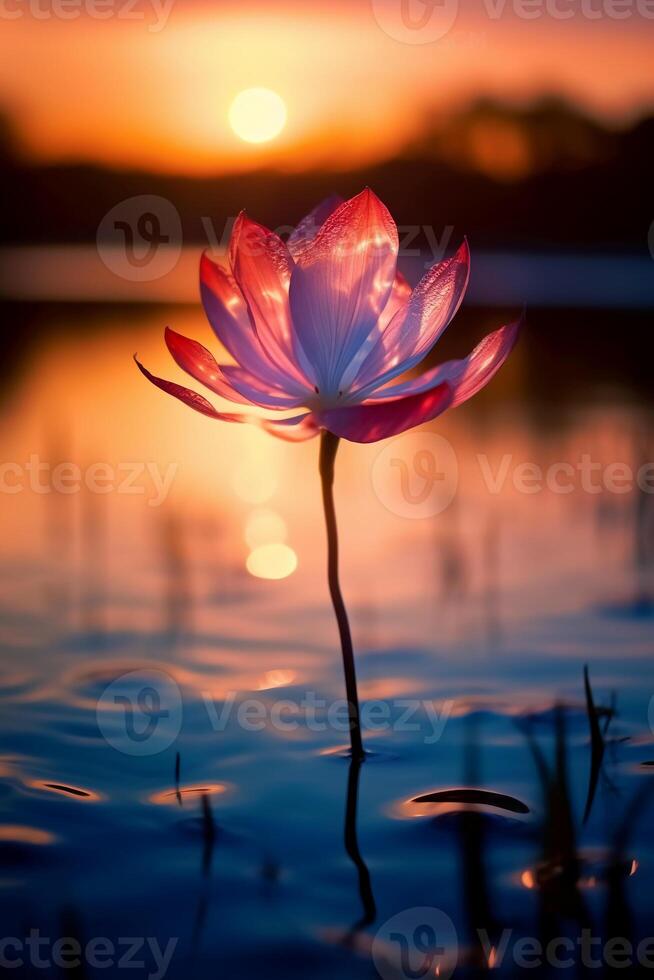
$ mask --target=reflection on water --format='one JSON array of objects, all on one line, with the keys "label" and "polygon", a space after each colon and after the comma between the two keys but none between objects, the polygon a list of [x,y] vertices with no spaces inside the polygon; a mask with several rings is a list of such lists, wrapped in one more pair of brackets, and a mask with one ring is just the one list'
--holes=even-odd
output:
[{"label": "reflection on water", "polygon": [[210,795],[224,793],[227,788],[224,784],[210,784],[195,786],[181,787],[170,790],[166,790],[154,793],[148,798],[151,803],[166,805],[172,805],[176,802],[181,803],[188,799],[190,801],[194,798],[201,799]]},{"label": "reflection on water", "polygon": [[286,578],[294,572],[297,565],[297,557],[291,548],[283,544],[266,544],[253,549],[247,558],[246,565],[247,569],[253,576],[266,579],[281,579]]},{"label": "reflection on water", "polygon": [[0,841],[5,842],[25,843],[37,845],[44,845],[52,843],[55,839],[54,835],[48,832],[31,827],[19,825],[4,824],[0,826]]},{"label": "reflection on water", "polygon": [[89,790],[78,787],[38,780],[33,780],[26,783],[35,789],[46,791],[84,801],[98,801],[103,798],[99,794]]},{"label": "reflection on water", "polygon": [[[335,490],[342,534],[343,584],[351,609],[369,756],[362,767],[343,758],[342,667],[327,596],[316,443],[289,446],[246,426],[216,425],[146,387],[130,360],[134,350],[162,371],[161,312],[151,311],[134,325],[83,336],[52,334],[4,403],[2,539],[0,829],[0,901],[7,935],[23,935],[27,924],[55,936],[71,921],[77,935],[179,938],[167,976],[304,977],[372,976],[375,943],[397,965],[397,950],[383,936],[383,923],[404,910],[438,907],[456,923],[461,974],[512,970],[502,951],[502,929],[547,940],[589,928],[601,937],[650,935],[645,898],[654,886],[654,850],[646,828],[651,821],[654,742],[651,726],[654,496],[626,479],[653,458],[647,415],[631,398],[600,395],[569,410],[556,427],[530,411],[520,355],[478,403],[452,413],[431,428],[450,441],[459,476],[450,506],[417,516],[411,504],[432,492],[398,440],[387,480],[372,479],[381,446],[342,446]],[[137,710],[126,686],[99,730],[96,707],[108,685],[137,670],[152,679],[140,725],[162,725],[158,752],[113,739],[127,712]],[[162,673],[181,694],[181,717],[162,716],[155,681]],[[204,328],[196,311],[175,310],[175,328],[202,339]],[[410,494],[390,478],[404,468]],[[434,502],[444,490],[434,467]]]}]

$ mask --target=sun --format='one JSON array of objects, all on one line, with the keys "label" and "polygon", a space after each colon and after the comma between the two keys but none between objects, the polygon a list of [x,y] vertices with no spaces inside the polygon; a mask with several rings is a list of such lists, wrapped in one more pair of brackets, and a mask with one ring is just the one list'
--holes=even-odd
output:
[{"label": "sun", "polygon": [[287,110],[284,102],[278,94],[270,89],[258,87],[241,91],[234,99],[229,110],[229,122],[236,135],[246,142],[255,143],[267,142],[275,138],[283,129],[287,118]]}]

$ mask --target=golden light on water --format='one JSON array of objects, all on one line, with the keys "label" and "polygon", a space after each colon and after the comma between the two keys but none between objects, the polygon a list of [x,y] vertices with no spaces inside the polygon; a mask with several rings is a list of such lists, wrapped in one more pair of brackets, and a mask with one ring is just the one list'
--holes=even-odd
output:
[{"label": "golden light on water", "polygon": [[274,669],[266,672],[262,681],[257,690],[264,691],[287,686],[293,683],[297,676],[296,671],[284,669]]},{"label": "golden light on water", "polygon": [[251,550],[246,561],[246,567],[249,573],[255,577],[269,579],[282,579],[293,573],[297,566],[297,557],[295,551],[284,543],[287,536],[286,522],[275,510],[263,508],[251,512],[246,522],[244,536],[247,544]]},{"label": "golden light on water", "polygon": [[287,117],[287,111],[283,100],[277,93],[269,89],[257,87],[242,91],[234,99],[229,110],[229,122],[236,135],[246,142],[253,143],[265,143],[275,138],[283,130]]},{"label": "golden light on water", "polygon": [[247,521],[244,534],[245,540],[249,547],[253,549],[264,545],[284,542],[287,535],[287,529],[284,519],[276,511],[261,508],[252,512]]},{"label": "golden light on water", "polygon": [[247,558],[246,565],[248,572],[255,577],[274,580],[286,578],[292,574],[297,567],[297,557],[293,549],[283,543],[274,543],[256,547]]},{"label": "golden light on water", "polygon": [[277,478],[273,470],[266,460],[266,465],[262,465],[262,461],[251,457],[250,459],[242,460],[234,472],[232,478],[232,485],[237,496],[248,503],[259,505],[268,501],[274,493],[277,487]]},{"label": "golden light on water", "polygon": [[56,839],[54,835],[47,831],[28,826],[22,825],[5,824],[0,827],[0,842],[6,842],[23,844],[44,845],[53,843]]},{"label": "golden light on water", "polygon": [[177,805],[180,797],[185,798],[200,798],[204,796],[211,796],[225,793],[228,789],[228,785],[224,783],[207,783],[202,785],[182,787],[179,790],[175,789],[168,789],[151,794],[148,798],[150,802],[159,805]]},{"label": "golden light on water", "polygon": [[85,802],[97,802],[104,799],[99,793],[89,790],[58,783],[50,782],[39,780],[26,781],[26,785],[38,790],[79,800]]},{"label": "golden light on water", "polygon": [[533,872],[527,868],[521,875],[521,882],[525,888],[529,889],[533,889],[535,884]]}]

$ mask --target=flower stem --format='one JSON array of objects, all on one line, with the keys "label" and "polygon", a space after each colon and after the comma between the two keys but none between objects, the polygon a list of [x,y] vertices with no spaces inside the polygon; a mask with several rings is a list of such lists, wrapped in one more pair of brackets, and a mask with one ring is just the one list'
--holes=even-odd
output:
[{"label": "flower stem", "polygon": [[333,494],[334,462],[340,439],[328,431],[324,431],[321,436],[320,455],[320,470],[328,549],[328,580],[330,594],[338,626],[342,652],[350,725],[350,738],[353,759],[362,760],[365,756],[361,735],[359,708],[353,648],[351,634],[346,609],[340,587],[338,571],[338,536]]}]

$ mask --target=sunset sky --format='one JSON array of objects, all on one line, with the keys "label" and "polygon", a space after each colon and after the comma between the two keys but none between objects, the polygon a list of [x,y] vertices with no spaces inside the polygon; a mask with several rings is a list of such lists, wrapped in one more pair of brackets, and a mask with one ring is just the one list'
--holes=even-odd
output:
[{"label": "sunset sky", "polygon": [[[570,19],[559,19],[544,11],[538,19],[520,19],[511,0],[461,0],[452,26],[445,36],[430,43],[407,43],[401,38],[400,0],[319,0],[315,3],[284,0],[274,5],[238,0],[173,0],[169,12],[147,0],[127,9],[125,0],[103,0],[103,11],[124,11],[101,20],[74,7],[95,0],[61,0],[76,17],[62,19],[52,14],[54,0],[6,0],[0,43],[0,110],[8,117],[23,154],[42,160],[82,160],[184,173],[240,171],[270,164],[292,170],[322,165],[345,167],[384,158],[419,130],[426,113],[454,109],[479,94],[523,102],[543,93],[560,93],[600,116],[620,122],[654,105],[654,75],[650,69],[654,22],[644,18],[635,5],[626,19],[589,18],[579,11]],[[263,143],[244,143],[229,126],[229,108],[239,91],[264,86],[280,95],[287,109],[286,125],[275,138]],[[429,10],[421,0],[412,0],[415,15]],[[576,0],[560,0],[559,8],[578,8]],[[603,0],[593,0],[593,7],[601,11]],[[455,0],[442,0],[450,11]]]}]

